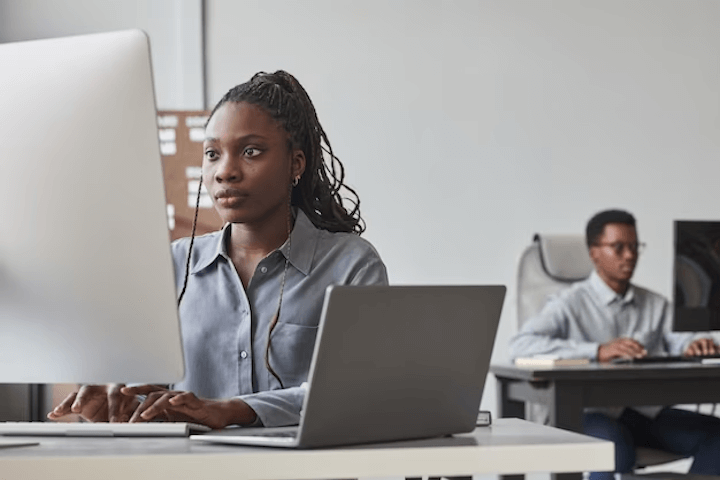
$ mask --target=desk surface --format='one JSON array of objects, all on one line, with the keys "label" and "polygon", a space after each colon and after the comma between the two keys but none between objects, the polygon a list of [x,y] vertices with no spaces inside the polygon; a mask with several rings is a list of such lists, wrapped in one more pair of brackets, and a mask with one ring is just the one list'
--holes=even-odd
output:
[{"label": "desk surface", "polygon": [[3,480],[35,478],[46,480],[59,479],[150,479],[165,478],[197,480],[203,478],[243,480],[254,479],[355,478],[359,477],[468,475],[488,473],[567,472],[612,470],[614,465],[614,448],[612,443],[582,435],[517,419],[497,419],[491,427],[479,427],[473,433],[444,438],[330,449],[300,450],[206,444],[183,438],[64,438],[40,437],[40,446],[0,449],[0,476]]},{"label": "desk surface", "polygon": [[[686,404],[691,403],[716,403],[720,401],[720,365],[681,362],[666,364],[602,364],[592,363],[587,365],[556,367],[519,367],[508,364],[493,364],[490,369],[501,384],[503,391],[499,395],[514,397],[519,400],[548,404],[550,397],[564,396],[581,407],[597,407]],[[553,425],[578,431],[578,427],[553,423]]]},{"label": "desk surface", "polygon": [[635,379],[639,377],[651,379],[658,378],[669,379],[686,378],[690,376],[697,378],[717,379],[720,375],[720,364],[704,364],[692,362],[631,364],[602,364],[593,362],[585,365],[550,367],[537,366],[529,367],[521,367],[510,364],[495,364],[491,365],[490,371],[497,376],[507,377],[522,380],[546,379],[571,380],[586,380],[590,374],[593,379],[604,380],[612,380]]},{"label": "desk surface", "polygon": [[[499,417],[525,417],[526,402],[545,405],[550,425],[578,432],[582,430],[582,417],[584,409],[590,407],[609,407],[655,405],[669,405],[695,403],[720,403],[720,366],[680,362],[667,364],[597,364],[557,367],[519,367],[508,364],[493,364],[490,369],[498,381]],[[580,476],[563,474],[555,478],[580,478]]]}]

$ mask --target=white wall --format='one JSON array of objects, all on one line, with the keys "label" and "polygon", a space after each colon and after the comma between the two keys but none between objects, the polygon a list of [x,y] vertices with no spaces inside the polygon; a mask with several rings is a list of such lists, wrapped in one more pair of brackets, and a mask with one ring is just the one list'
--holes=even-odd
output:
[{"label": "white wall", "polygon": [[[294,74],[308,90],[335,151],[347,167],[348,182],[359,191],[368,228],[366,237],[376,245],[387,264],[392,283],[502,283],[509,289],[493,359],[505,360],[507,339],[515,332],[515,268],[519,254],[535,232],[583,232],[586,220],[599,209],[623,207],[637,214],[640,237],[649,244],[636,273],[637,282],[671,295],[672,219],[719,219],[720,207],[716,201],[720,179],[719,95],[720,91],[720,3],[712,1],[586,0],[400,1],[268,0],[250,1],[208,0],[208,55],[210,103],[214,103],[229,87],[246,80],[257,70],[285,69]],[[495,391],[492,379],[486,389],[482,406],[495,410]]]},{"label": "white wall", "polygon": [[0,42],[19,41],[133,28],[143,29],[150,37],[157,105],[161,109],[203,109],[203,93],[201,35],[201,0],[191,0],[0,0]]}]

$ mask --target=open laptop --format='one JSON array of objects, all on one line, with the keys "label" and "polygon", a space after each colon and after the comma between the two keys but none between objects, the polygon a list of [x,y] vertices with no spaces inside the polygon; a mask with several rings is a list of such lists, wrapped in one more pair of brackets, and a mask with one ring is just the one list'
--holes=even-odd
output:
[{"label": "open laptop", "polygon": [[307,448],[381,442],[440,436],[472,431],[475,426],[506,290],[505,286],[331,286],[327,289],[299,427],[273,428],[232,428],[189,437],[199,441],[231,444]]}]

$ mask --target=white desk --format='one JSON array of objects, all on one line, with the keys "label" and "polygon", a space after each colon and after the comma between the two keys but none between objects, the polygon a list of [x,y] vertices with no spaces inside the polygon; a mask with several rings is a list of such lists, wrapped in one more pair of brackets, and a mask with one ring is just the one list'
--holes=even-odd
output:
[{"label": "white desk", "polygon": [[84,480],[109,479],[128,480],[170,478],[174,480],[211,478],[215,480],[341,478],[403,476],[454,476],[491,473],[502,474],[541,472],[614,471],[614,447],[612,443],[571,432],[516,419],[497,419],[492,427],[480,427],[471,434],[435,439],[330,449],[301,450],[215,445],[195,442],[182,438],[63,438],[41,437],[39,446],[0,449],[0,475],[2,479]]}]

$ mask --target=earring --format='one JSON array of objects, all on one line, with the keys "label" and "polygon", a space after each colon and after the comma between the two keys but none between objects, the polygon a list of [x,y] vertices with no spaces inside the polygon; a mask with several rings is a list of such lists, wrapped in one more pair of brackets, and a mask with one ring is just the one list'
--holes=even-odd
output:
[{"label": "earring", "polygon": [[298,176],[295,177],[292,182],[292,186],[295,187],[298,185],[300,178],[299,174]]}]

